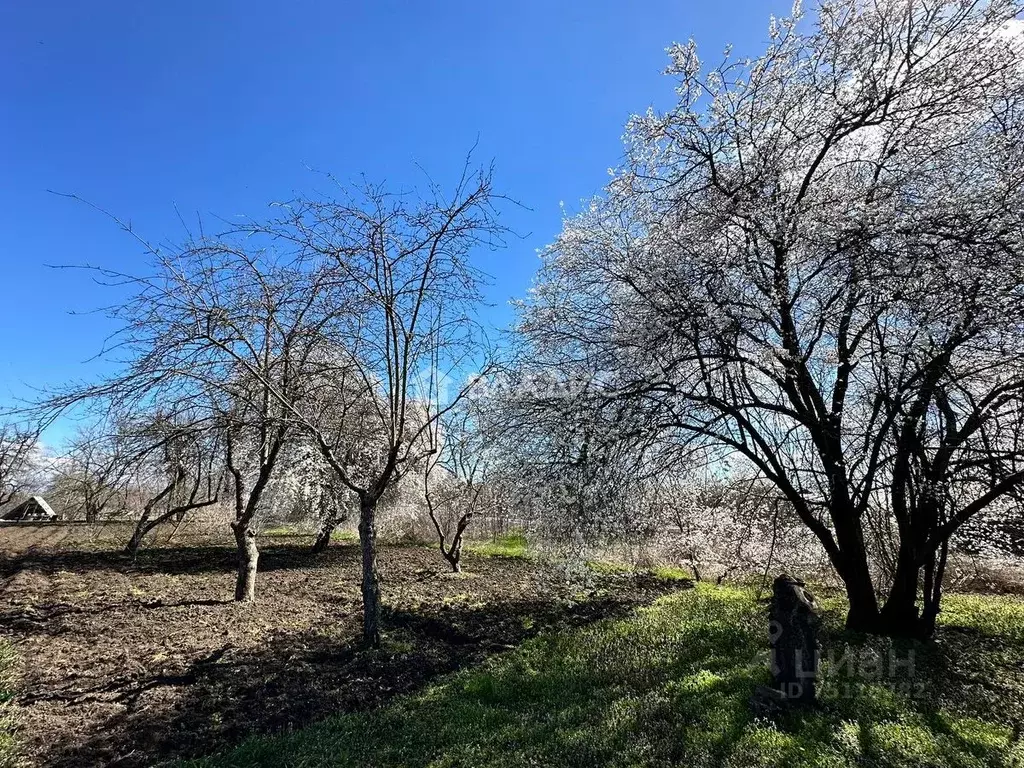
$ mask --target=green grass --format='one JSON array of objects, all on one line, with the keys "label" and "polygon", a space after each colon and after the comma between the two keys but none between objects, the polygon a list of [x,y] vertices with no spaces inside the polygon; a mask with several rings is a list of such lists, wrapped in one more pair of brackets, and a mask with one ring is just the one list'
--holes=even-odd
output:
[{"label": "green grass", "polygon": [[17,662],[17,657],[12,647],[6,643],[0,641],[0,768],[9,768],[19,764],[18,753],[18,746],[14,731],[16,725],[12,711],[12,704],[15,694],[15,673]]},{"label": "green grass", "polygon": [[653,575],[661,579],[668,581],[686,581],[693,580],[693,573],[677,566],[663,565],[659,565],[652,569]]},{"label": "green grass", "polygon": [[516,558],[525,558],[527,554],[527,540],[525,534],[518,532],[511,532],[498,537],[490,542],[470,542],[465,545],[466,550],[477,555]]},{"label": "green grass", "polygon": [[841,604],[827,600],[826,649],[834,654],[915,653],[913,675],[903,665],[895,678],[877,679],[838,671],[827,661],[818,710],[792,714],[777,723],[753,718],[747,703],[755,686],[767,680],[764,606],[746,588],[699,586],[661,600],[627,620],[602,622],[577,630],[545,635],[375,711],[344,715],[290,735],[253,739],[233,752],[201,763],[210,766],[546,766],[711,766],[715,768],[881,766],[913,768],[972,768],[1024,766],[1024,748],[1013,736],[1024,694],[1024,602],[1010,598],[951,596],[943,618],[945,626],[935,645],[908,644],[848,635],[841,630]]}]

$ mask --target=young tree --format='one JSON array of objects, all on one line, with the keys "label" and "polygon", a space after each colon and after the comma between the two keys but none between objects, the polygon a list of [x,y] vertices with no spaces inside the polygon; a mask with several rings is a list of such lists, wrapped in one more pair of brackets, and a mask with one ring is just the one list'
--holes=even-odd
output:
[{"label": "young tree", "polygon": [[[628,126],[627,163],[610,184],[606,198],[570,222],[546,256],[539,287],[523,316],[523,330],[537,349],[554,359],[586,360],[604,386],[594,405],[628,401],[666,443],[698,443],[741,454],[772,482],[819,541],[848,590],[850,628],[894,634],[928,635],[934,625],[946,548],[952,536],[983,509],[1018,497],[1024,477],[1021,395],[1024,384],[1024,242],[1024,56],[1018,0],[943,0],[933,3],[837,0],[819,4],[812,30],[802,16],[772,22],[768,51],[757,59],[704,67],[692,43],[670,49],[679,102],[666,113],[638,117]],[[872,514],[893,517],[897,566],[890,584],[876,584],[864,529]]]},{"label": "young tree", "polygon": [[488,459],[487,448],[470,411],[463,409],[444,419],[437,419],[429,432],[431,453],[424,458],[422,476],[424,493],[428,514],[437,534],[440,553],[455,573],[461,572],[461,558],[464,534],[481,504],[487,498],[485,480]]},{"label": "young tree", "polygon": [[333,475],[333,469],[330,475],[321,479],[318,503],[320,510],[320,523],[311,550],[313,554],[320,554],[326,551],[338,526],[346,522],[352,517],[357,501],[351,491],[339,483]]},{"label": "young tree", "polygon": [[[480,272],[470,263],[470,252],[480,246],[492,247],[504,231],[497,222],[490,172],[470,173],[468,166],[450,195],[431,185],[426,195],[418,199],[370,186],[351,199],[298,200],[284,206],[287,215],[268,225],[254,226],[250,234],[266,235],[306,258],[313,256],[331,274],[335,312],[317,326],[319,335],[333,345],[330,353],[319,357],[320,374],[309,382],[319,393],[302,403],[280,402],[315,441],[341,484],[359,499],[359,533],[362,556],[363,637],[370,646],[380,643],[380,579],[376,558],[377,505],[384,494],[430,452],[427,436],[435,422],[462,400],[473,383],[454,385],[452,381],[469,367],[480,364],[480,335],[470,313],[479,301]],[[449,388],[446,397],[437,398],[441,388]]]}]

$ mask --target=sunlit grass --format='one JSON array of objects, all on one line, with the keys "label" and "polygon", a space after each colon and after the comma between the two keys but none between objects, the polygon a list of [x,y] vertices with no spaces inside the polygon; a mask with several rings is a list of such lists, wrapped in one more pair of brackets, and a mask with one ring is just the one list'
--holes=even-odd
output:
[{"label": "sunlit grass", "polygon": [[648,574],[665,581],[693,581],[693,576],[691,572],[679,567],[670,565],[658,565],[652,568],[642,568],[615,560],[591,560],[586,563],[587,568],[595,573],[603,575]]},{"label": "sunlit grass", "polygon": [[668,565],[660,565],[652,568],[652,574],[658,578],[668,581],[684,581],[693,579],[693,574],[689,571],[681,567]]},{"label": "sunlit grass", "polygon": [[915,651],[914,670],[900,669],[897,678],[844,676],[822,684],[821,707],[772,722],[755,719],[748,703],[755,686],[767,680],[765,607],[747,588],[700,586],[663,599],[627,620],[603,622],[573,631],[545,635],[377,711],[342,716],[291,735],[252,740],[234,752],[208,761],[208,766],[538,766],[708,766],[713,768],[871,766],[974,768],[1022,765],[1024,750],[1015,737],[1014,703],[1024,698],[1023,602],[1013,598],[952,596],[935,644],[904,644],[847,635],[841,628],[841,611],[827,613],[826,647],[837,653]]},{"label": "sunlit grass", "polygon": [[521,532],[511,532],[495,538],[489,542],[468,542],[465,546],[466,550],[476,555],[515,558],[523,558],[527,556],[527,548],[528,544],[526,536]]}]

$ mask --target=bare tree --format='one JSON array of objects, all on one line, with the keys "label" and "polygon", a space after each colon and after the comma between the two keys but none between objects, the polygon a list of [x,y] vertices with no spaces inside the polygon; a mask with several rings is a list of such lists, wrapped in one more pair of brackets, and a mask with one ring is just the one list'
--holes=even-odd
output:
[{"label": "bare tree", "polygon": [[[628,130],[628,158],[603,199],[570,223],[547,255],[540,285],[522,323],[539,357],[584,361],[603,386],[592,407],[626,401],[666,445],[705,444],[721,454],[739,453],[776,487],[824,549],[848,591],[850,628],[896,634],[929,634],[933,628],[948,541],[986,507],[1016,502],[1024,482],[1022,305],[1024,180],[1020,174],[1024,137],[1024,49],[1017,0],[911,2],[842,0],[819,5],[814,28],[804,33],[801,18],[773,21],[768,51],[757,59],[705,67],[692,43],[670,49],[679,102],[669,112],[634,118]],[[865,533],[873,515],[892,519],[895,565],[890,583],[876,583]]]},{"label": "bare tree", "polygon": [[23,487],[33,452],[38,444],[39,428],[3,422],[0,426],[0,507],[8,503],[20,493]]},{"label": "bare tree", "polygon": [[150,491],[125,551],[134,557],[146,536],[162,524],[172,520],[179,523],[190,513],[217,504],[224,479],[223,445],[219,432],[201,424],[174,421],[160,418],[143,432],[150,444],[143,449],[139,459]]},{"label": "bare tree", "polygon": [[240,557],[234,598],[240,601],[254,601],[259,554],[254,523],[264,492],[293,429],[293,407],[305,394],[302,383],[312,368],[324,318],[326,291],[325,273],[313,263],[277,253],[243,237],[194,235],[190,231],[182,244],[160,248],[138,237],[127,224],[118,223],[142,245],[152,261],[149,276],[128,275],[104,269],[93,269],[100,280],[131,291],[130,299],[110,309],[120,328],[107,352],[118,354],[123,370],[98,384],[58,393],[43,406],[52,415],[87,401],[104,402],[110,409],[129,414],[146,410],[154,401],[172,415],[179,406],[202,410],[200,417],[215,425],[222,439],[236,512],[231,525]]},{"label": "bare tree", "polygon": [[354,494],[335,479],[333,475],[322,480],[318,500],[321,517],[314,543],[311,547],[312,554],[320,554],[327,550],[336,529],[351,518],[356,507]]},{"label": "bare tree", "polygon": [[[105,278],[132,286],[135,297],[113,311],[122,324],[117,349],[128,352],[127,372],[101,385],[56,398],[50,406],[63,407],[84,397],[109,396],[126,406],[162,397],[177,401],[190,392],[214,392],[225,427],[227,465],[235,495],[234,532],[239,552],[237,600],[252,600],[258,553],[253,522],[284,445],[297,427],[311,437],[341,484],[359,498],[359,528],[363,559],[364,638],[369,644],[379,645],[380,583],[376,559],[376,507],[383,494],[423,458],[429,426],[462,399],[472,382],[452,384],[480,363],[479,331],[469,312],[479,300],[479,273],[469,261],[469,252],[479,246],[492,246],[503,231],[496,222],[490,172],[471,174],[468,165],[449,196],[433,185],[419,201],[369,186],[357,198],[300,200],[280,206],[283,216],[267,224],[249,223],[215,238],[201,234],[167,253],[142,241],[155,266],[155,276],[142,278],[100,271]],[[441,401],[436,395],[444,386],[451,390]]]},{"label": "bare tree", "polygon": [[461,409],[451,413],[449,418],[436,419],[429,433],[432,451],[423,461],[423,485],[428,514],[437,534],[440,553],[455,573],[460,572],[463,537],[474,516],[487,498],[485,480],[487,464],[487,451],[471,412]]},{"label": "bare tree", "polygon": [[76,509],[87,523],[98,523],[104,515],[110,516],[125,511],[127,485],[134,465],[122,429],[123,425],[113,419],[93,424],[78,431],[62,457],[55,465],[57,469],[51,493],[61,498],[60,504],[66,510]]},{"label": "bare tree", "polygon": [[[287,215],[269,225],[252,227],[251,234],[268,235],[307,258],[313,253],[333,275],[336,307],[343,308],[318,328],[335,345],[332,354],[317,360],[323,368],[315,386],[324,387],[318,406],[278,399],[313,438],[341,484],[359,498],[359,533],[362,555],[363,637],[370,646],[380,643],[380,578],[376,558],[377,506],[383,495],[431,451],[427,437],[434,423],[463,399],[474,382],[460,383],[468,368],[481,365],[480,335],[470,313],[480,298],[478,286],[481,276],[469,260],[470,252],[479,246],[493,247],[504,230],[497,224],[490,172],[471,173],[468,164],[451,194],[431,184],[425,196],[416,199],[371,186],[346,199],[297,200],[284,206]],[[447,388],[446,398],[436,395]]]}]

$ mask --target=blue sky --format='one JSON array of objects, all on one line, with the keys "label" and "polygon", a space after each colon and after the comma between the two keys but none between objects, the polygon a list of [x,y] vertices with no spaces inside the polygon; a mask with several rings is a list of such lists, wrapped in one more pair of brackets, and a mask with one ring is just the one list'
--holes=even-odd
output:
[{"label": "blue sky", "polygon": [[790,3],[761,0],[609,2],[519,0],[515,2],[282,2],[205,0],[93,2],[5,2],[0,10],[0,262],[4,290],[0,308],[0,405],[40,387],[97,376],[106,364],[92,359],[111,327],[97,311],[116,297],[80,272],[50,269],[47,265],[90,263],[129,271],[141,269],[145,259],[138,245],[97,212],[46,191],[76,194],[126,219],[151,240],[172,239],[180,232],[174,206],[188,216],[262,215],[267,203],[318,186],[309,166],[352,180],[362,173],[402,188],[418,180],[417,163],[443,183],[479,137],[478,160],[495,162],[497,187],[530,208],[509,211],[505,222],[525,236],[500,253],[485,255],[483,266],[492,276],[490,321],[500,326],[512,319],[506,301],[525,292],[537,265],[536,252],[558,231],[563,200],[570,211],[599,190],[621,155],[621,130],[629,114],[672,103],[672,80],[662,76],[666,45],[694,37],[709,58],[730,42],[744,55],[763,50],[769,13],[786,13]]}]

